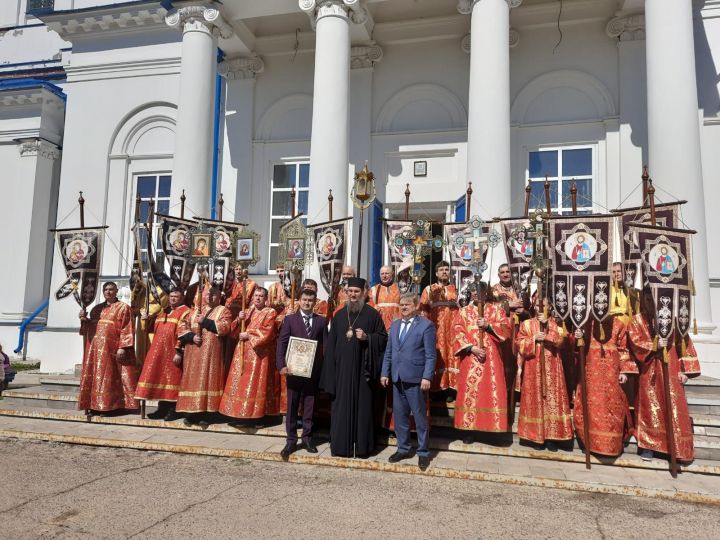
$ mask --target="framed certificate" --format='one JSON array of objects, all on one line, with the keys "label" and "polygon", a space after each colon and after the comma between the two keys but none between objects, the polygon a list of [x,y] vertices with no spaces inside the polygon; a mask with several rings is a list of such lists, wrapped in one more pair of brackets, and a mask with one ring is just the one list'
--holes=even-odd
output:
[{"label": "framed certificate", "polygon": [[298,337],[291,336],[289,342],[286,355],[286,363],[289,375],[307,378],[311,378],[317,346],[317,341]]}]

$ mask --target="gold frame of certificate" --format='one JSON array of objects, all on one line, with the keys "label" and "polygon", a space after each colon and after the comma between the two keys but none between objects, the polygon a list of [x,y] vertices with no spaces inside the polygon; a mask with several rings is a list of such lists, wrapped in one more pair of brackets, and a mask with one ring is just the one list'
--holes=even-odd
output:
[{"label": "gold frame of certificate", "polygon": [[307,378],[311,378],[318,341],[314,340],[291,336],[289,340],[286,356],[286,364],[289,375]]}]

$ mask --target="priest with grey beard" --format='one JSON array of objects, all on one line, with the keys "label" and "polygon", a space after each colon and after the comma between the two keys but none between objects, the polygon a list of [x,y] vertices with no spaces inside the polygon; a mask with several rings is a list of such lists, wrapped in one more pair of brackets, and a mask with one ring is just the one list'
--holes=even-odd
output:
[{"label": "priest with grey beard", "polygon": [[353,457],[367,457],[374,451],[375,443],[373,406],[374,400],[374,389],[379,378],[387,337],[385,326],[380,315],[376,310],[365,303],[366,283],[364,279],[353,277],[348,279],[347,292],[348,298],[344,307],[337,312],[333,318],[329,334],[325,340],[324,360],[320,382],[321,388],[331,396],[331,417],[330,444],[332,456]]}]

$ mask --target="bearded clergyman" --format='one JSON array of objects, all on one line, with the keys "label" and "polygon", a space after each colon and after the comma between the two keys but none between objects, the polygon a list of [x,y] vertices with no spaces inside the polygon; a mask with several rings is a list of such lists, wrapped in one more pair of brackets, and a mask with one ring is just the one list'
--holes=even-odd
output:
[{"label": "bearded clergyman", "polygon": [[373,452],[375,445],[373,418],[374,389],[378,381],[387,339],[387,335],[383,319],[377,311],[365,303],[366,293],[366,280],[350,276],[347,283],[347,302],[334,316],[329,334],[325,341],[325,356],[321,376],[321,388],[331,395],[331,452],[333,456],[354,457],[367,457]]}]

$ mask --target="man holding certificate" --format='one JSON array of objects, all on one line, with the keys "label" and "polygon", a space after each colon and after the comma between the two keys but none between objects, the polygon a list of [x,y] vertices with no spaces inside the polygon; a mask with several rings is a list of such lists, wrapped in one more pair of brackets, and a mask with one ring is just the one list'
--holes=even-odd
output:
[{"label": "man holding certificate", "polygon": [[317,453],[317,447],[312,443],[313,410],[318,387],[318,380],[320,373],[326,318],[313,312],[317,297],[313,289],[302,289],[298,303],[300,309],[284,318],[278,339],[276,361],[277,367],[281,376],[285,376],[287,381],[287,405],[286,424],[287,442],[280,455],[286,460],[297,448],[297,435],[296,420],[299,407],[302,401],[303,415],[303,426],[301,448],[311,453]]}]

